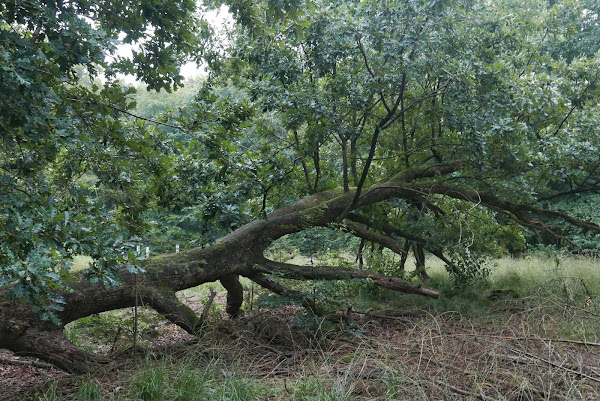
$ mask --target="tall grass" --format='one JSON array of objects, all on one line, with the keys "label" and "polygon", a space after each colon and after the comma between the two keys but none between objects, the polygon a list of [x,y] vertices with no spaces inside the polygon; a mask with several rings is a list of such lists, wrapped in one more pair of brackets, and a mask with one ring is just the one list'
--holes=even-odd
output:
[{"label": "tall grass", "polygon": [[167,358],[159,361],[148,359],[131,374],[124,374],[129,376],[119,388],[119,393],[111,393],[105,383],[105,389],[98,381],[89,378],[81,381],[76,386],[78,391],[69,394],[61,394],[54,383],[45,393],[37,395],[33,400],[40,401],[75,400],[80,401],[110,401],[115,400],[132,401],[136,400],[151,401],[204,401],[208,400],[223,401],[261,401],[273,395],[273,389],[258,380],[244,377],[236,373],[229,372],[215,363],[200,365],[190,362],[171,360]]}]

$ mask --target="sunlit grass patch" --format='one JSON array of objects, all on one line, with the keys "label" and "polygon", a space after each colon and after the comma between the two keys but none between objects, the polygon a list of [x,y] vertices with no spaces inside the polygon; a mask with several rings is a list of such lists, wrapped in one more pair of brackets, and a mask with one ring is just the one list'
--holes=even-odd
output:
[{"label": "sunlit grass patch", "polygon": [[90,257],[85,255],[78,255],[73,258],[71,266],[71,270],[76,272],[79,271],[87,269],[92,262],[94,260]]}]

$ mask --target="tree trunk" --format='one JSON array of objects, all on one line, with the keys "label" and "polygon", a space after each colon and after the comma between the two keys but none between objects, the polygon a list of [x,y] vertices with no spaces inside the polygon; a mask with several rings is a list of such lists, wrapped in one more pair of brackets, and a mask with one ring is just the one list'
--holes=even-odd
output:
[{"label": "tree trunk", "polygon": [[238,316],[241,307],[243,302],[243,287],[240,282],[238,275],[229,275],[220,279],[220,281],[223,286],[227,291],[226,312],[233,318]]},{"label": "tree trunk", "polygon": [[419,243],[415,243],[413,246],[413,251],[415,258],[415,265],[416,263],[415,270],[419,277],[423,282],[427,281],[429,277],[426,271],[425,264],[425,253],[423,245]]}]

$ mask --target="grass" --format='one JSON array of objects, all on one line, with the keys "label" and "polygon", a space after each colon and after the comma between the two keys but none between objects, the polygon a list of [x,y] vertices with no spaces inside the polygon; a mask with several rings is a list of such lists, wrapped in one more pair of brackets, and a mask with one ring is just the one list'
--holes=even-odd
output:
[{"label": "grass", "polygon": [[268,386],[257,380],[248,379],[219,369],[216,364],[211,364],[201,367],[185,362],[172,361],[169,357],[160,361],[146,360],[115,390],[108,392],[106,386],[95,379],[89,377],[79,381],[69,394],[58,394],[55,383],[44,393],[32,398],[41,401],[50,401],[67,399],[81,401],[137,400],[152,401],[203,401],[207,400],[230,401],[257,401],[264,400],[272,391]]},{"label": "grass", "polygon": [[75,257],[74,257],[72,261],[71,270],[74,271],[80,271],[88,268],[90,264],[93,260],[91,257],[83,255],[79,255]]},{"label": "grass", "polygon": [[[138,358],[124,355],[117,364],[117,370],[79,378],[76,382],[50,382],[32,398],[36,400],[301,400],[306,401],[351,400],[579,400],[600,399],[600,347],[586,343],[600,343],[600,272],[598,260],[567,258],[558,259],[534,257],[519,259],[505,258],[495,261],[490,276],[458,291],[453,289],[443,266],[429,259],[430,285],[442,290],[442,297],[437,300],[399,294],[363,283],[336,284],[337,294],[347,294],[343,301],[364,314],[354,314],[354,322],[346,328],[339,326],[290,325],[289,315],[298,311],[283,309],[277,312],[264,307],[248,310],[244,318],[233,321],[222,320],[218,303],[206,331],[191,344],[174,343],[158,346],[143,342]],[[127,326],[126,312],[113,312],[74,329],[70,335],[75,341],[94,336],[111,326]],[[218,284],[209,284],[179,293],[183,299],[201,304],[212,290],[223,291]],[[101,352],[111,346],[113,332],[102,337],[105,345],[88,342],[89,348]],[[151,323],[141,331],[151,329]]]}]

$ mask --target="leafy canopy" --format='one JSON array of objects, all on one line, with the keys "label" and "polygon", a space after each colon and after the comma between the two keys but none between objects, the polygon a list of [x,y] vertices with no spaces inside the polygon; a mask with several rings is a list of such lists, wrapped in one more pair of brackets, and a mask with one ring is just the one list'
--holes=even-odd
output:
[{"label": "leafy canopy", "polygon": [[[195,16],[195,2],[191,0],[168,2],[154,0],[127,2],[113,0],[67,1],[10,0],[0,3],[0,221],[0,286],[15,283],[12,294],[42,305],[68,275],[68,265],[63,262],[76,254],[88,254],[95,259],[91,277],[109,284],[115,279],[106,273],[108,262],[127,251],[127,240],[145,229],[136,216],[144,206],[145,199],[133,199],[133,189],[141,185],[139,177],[160,172],[158,165],[147,162],[161,152],[146,139],[144,126],[123,119],[124,113],[133,110],[132,92],[115,81],[116,73],[129,73],[144,81],[150,89],[173,89],[181,85],[182,79],[178,72],[181,63],[200,57],[208,34],[207,25]],[[129,60],[118,55],[116,46],[119,42],[138,45]],[[112,205],[101,204],[98,194],[102,189],[111,190],[120,203]],[[97,81],[103,71],[103,83]]]},{"label": "leafy canopy", "polygon": [[[411,190],[420,192],[401,201],[387,202],[362,211],[373,222],[390,222],[406,232],[421,233],[427,248],[442,248],[461,265],[477,267],[482,257],[509,247],[515,251],[524,247],[523,225],[541,239],[547,235],[566,241],[540,210],[551,206],[547,200],[580,192],[595,193],[598,189],[598,83],[600,60],[592,34],[597,31],[597,2],[577,1],[427,1],[228,1],[238,25],[226,57],[212,63],[212,75],[205,90],[215,97],[219,86],[228,85],[239,88],[255,112],[233,139],[246,145],[230,157],[253,161],[250,168],[260,171],[266,166],[282,173],[267,185],[254,186],[255,199],[265,198],[267,210],[273,210],[294,198],[339,186],[361,190],[401,171],[444,164],[456,166],[450,175]],[[228,180],[244,181],[242,170],[231,171]],[[276,156],[278,163],[262,164]],[[524,215],[533,211],[535,221]]]}]

